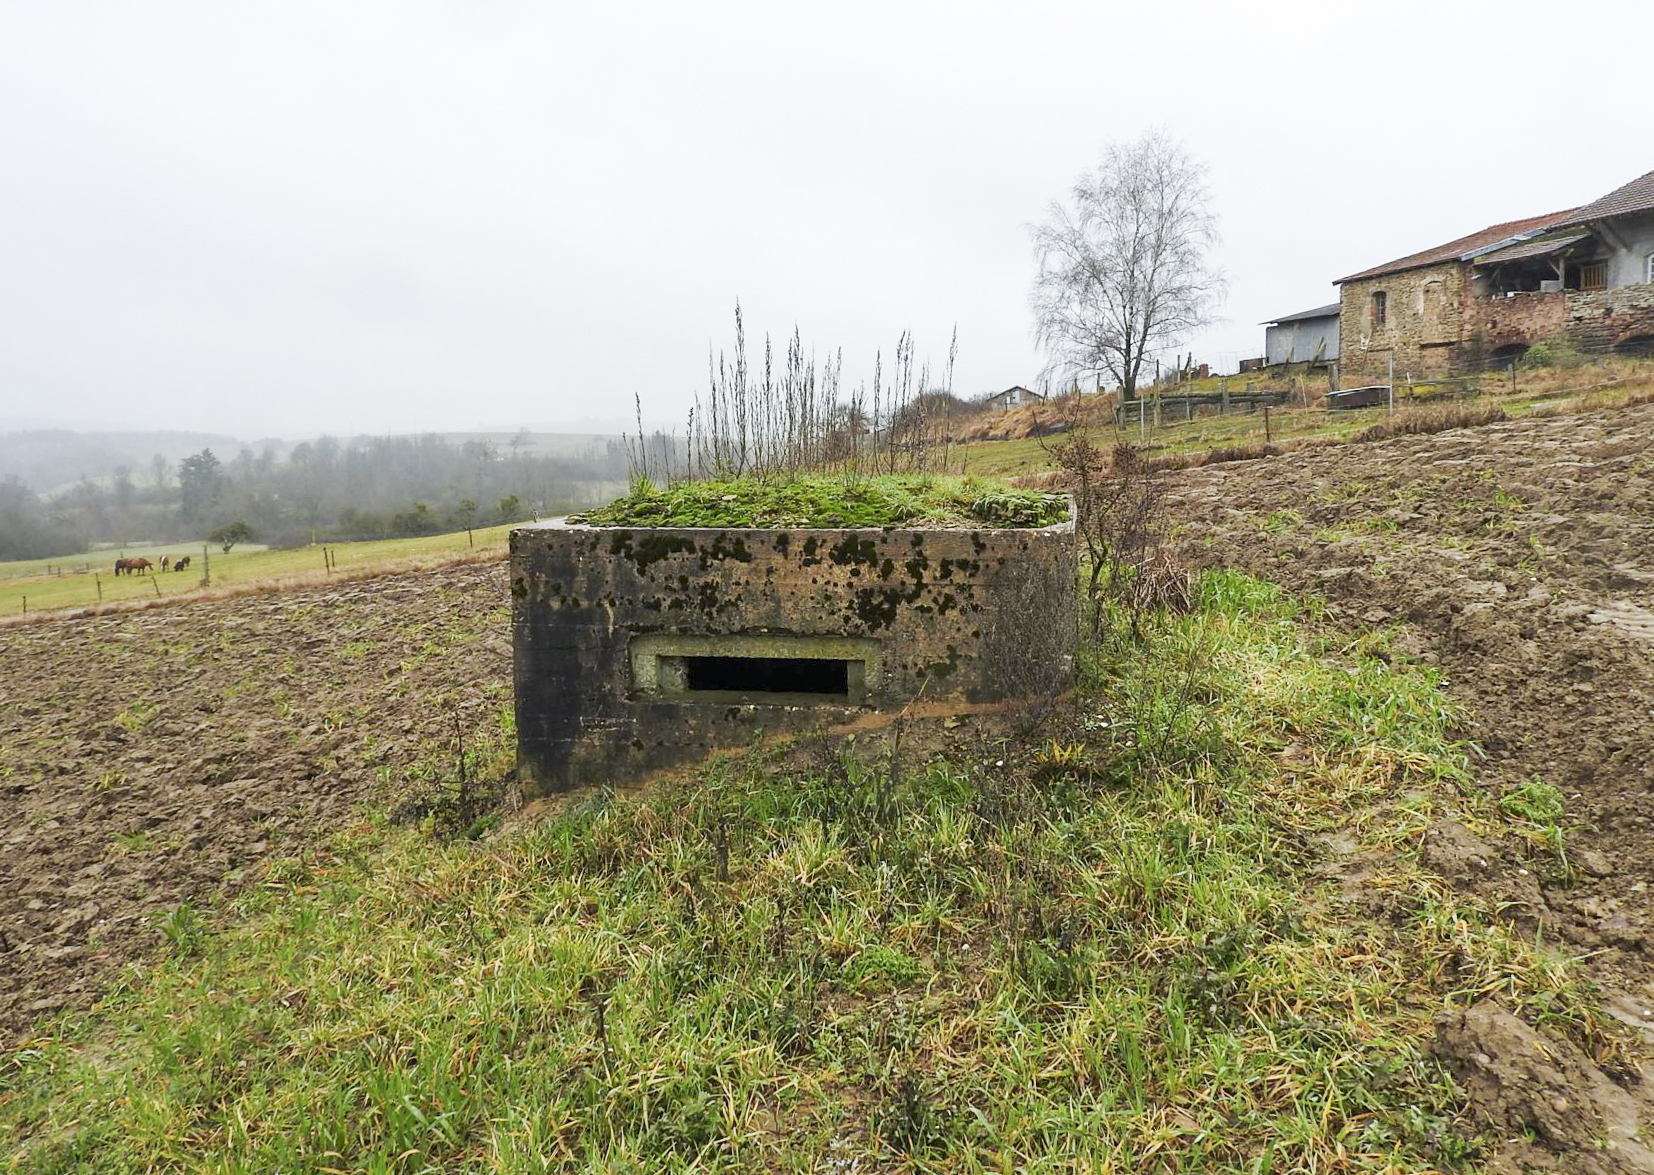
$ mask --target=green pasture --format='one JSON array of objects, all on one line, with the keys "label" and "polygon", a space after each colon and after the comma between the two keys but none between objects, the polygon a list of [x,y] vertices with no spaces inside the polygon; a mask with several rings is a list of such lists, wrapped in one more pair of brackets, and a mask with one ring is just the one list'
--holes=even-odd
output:
[{"label": "green pasture", "polygon": [[[1138,445],[1148,456],[1171,455],[1266,442],[1266,424],[1264,411],[1197,416],[1191,421],[1166,411],[1157,425],[1151,408],[1146,430],[1134,422],[1123,430],[1106,427],[1093,430],[1093,439],[1106,444],[1116,441]],[[1389,410],[1382,408],[1330,411],[1325,409],[1281,407],[1269,410],[1267,436],[1275,442],[1312,437],[1348,438],[1384,418]],[[964,472],[977,476],[1010,477],[1052,468],[1049,448],[1063,439],[1061,435],[975,443],[962,448]]]},{"label": "green pasture", "polygon": [[[363,570],[404,560],[464,554],[472,550],[502,549],[513,523],[496,526],[422,537],[325,544],[286,549],[270,549],[253,544],[236,546],[226,555],[216,544],[184,543],[109,549],[58,558],[0,563],[0,616],[13,616],[28,612],[76,608],[117,601],[184,595],[201,590],[203,573],[209,571],[212,588],[299,576],[325,577],[324,550],[331,555],[336,574]],[[112,572],[116,558],[148,557],[156,566],[143,575],[115,577]],[[163,554],[176,559],[187,554],[193,562],[184,572],[159,572],[158,563]]]}]

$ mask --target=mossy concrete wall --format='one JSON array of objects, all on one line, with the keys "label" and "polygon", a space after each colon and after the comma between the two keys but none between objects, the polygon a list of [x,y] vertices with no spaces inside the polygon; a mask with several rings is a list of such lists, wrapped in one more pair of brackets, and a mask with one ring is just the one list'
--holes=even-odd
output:
[{"label": "mossy concrete wall", "polygon": [[[911,702],[988,702],[1060,692],[1071,679],[1076,628],[1075,551],[1072,523],[1036,530],[791,530],[591,527],[553,522],[513,530],[510,546],[519,772],[530,795],[590,782],[621,781],[768,733],[813,728]],[[682,657],[834,658],[848,662],[847,688],[838,696],[694,691],[684,688]]]}]

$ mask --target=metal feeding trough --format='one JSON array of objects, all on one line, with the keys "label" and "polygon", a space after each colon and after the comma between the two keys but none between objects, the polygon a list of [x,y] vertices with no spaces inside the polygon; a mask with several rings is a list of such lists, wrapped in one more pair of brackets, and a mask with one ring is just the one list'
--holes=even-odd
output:
[{"label": "metal feeding trough", "polygon": [[622,781],[769,733],[829,726],[914,702],[991,702],[1061,691],[1071,679],[1077,625],[1073,521],[1038,529],[731,529],[603,527],[552,522],[518,528],[510,535],[515,694],[520,776],[529,795],[586,783]]},{"label": "metal feeding trough", "polygon": [[1382,405],[1388,402],[1391,390],[1389,385],[1369,385],[1361,387],[1346,389],[1327,393],[1325,397],[1330,410],[1344,410]]}]

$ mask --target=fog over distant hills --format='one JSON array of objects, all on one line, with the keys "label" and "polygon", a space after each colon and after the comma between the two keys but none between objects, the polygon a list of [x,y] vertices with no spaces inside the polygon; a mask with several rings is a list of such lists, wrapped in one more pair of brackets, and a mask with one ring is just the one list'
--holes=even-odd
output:
[{"label": "fog over distant hills", "polygon": [[130,431],[82,432],[65,429],[41,429],[0,433],[0,479],[16,475],[38,493],[46,496],[66,489],[83,479],[95,481],[116,475],[123,467],[140,483],[148,478],[154,457],[159,454],[170,467],[184,457],[207,448],[231,457],[243,446],[241,440],[224,434],[165,431]]},{"label": "fog over distant hills", "polygon": [[[82,431],[60,428],[34,428],[0,432],[0,479],[18,477],[42,497],[61,493],[83,480],[98,482],[115,476],[124,468],[139,485],[169,477],[182,458],[208,449],[226,462],[245,449],[259,455],[269,452],[284,459],[296,445],[318,437],[244,439],[220,433],[134,430]],[[402,435],[433,436],[453,445],[475,442],[493,446],[502,456],[574,457],[616,439],[615,434],[523,431],[484,431]],[[164,461],[165,471],[155,465],[157,455]],[[353,438],[336,438],[348,444]]]}]

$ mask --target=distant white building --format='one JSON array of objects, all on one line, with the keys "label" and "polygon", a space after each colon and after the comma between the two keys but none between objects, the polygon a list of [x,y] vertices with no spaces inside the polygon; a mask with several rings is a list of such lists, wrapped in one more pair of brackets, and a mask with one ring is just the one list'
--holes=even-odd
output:
[{"label": "distant white building", "polygon": [[992,408],[996,408],[1003,411],[1029,403],[1046,401],[1044,395],[1018,385],[984,398],[983,403]]}]

